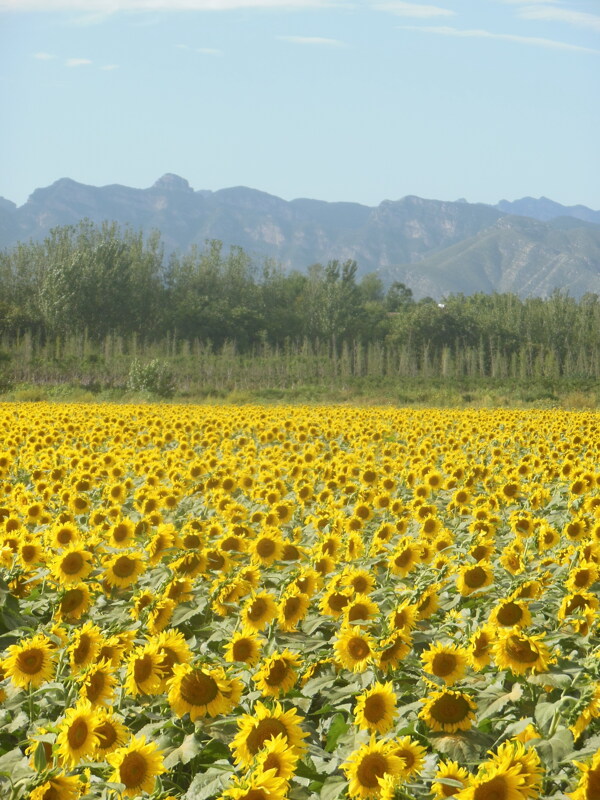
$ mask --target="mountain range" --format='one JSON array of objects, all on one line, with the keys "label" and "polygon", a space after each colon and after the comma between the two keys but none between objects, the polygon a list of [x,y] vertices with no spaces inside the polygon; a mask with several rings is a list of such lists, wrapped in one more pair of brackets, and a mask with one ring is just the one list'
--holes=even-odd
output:
[{"label": "mountain range", "polygon": [[94,187],[63,178],[47,187],[36,189],[21,207],[0,197],[0,248],[8,248],[21,241],[42,240],[53,227],[74,224],[85,218],[97,223],[107,220],[148,232],[158,229],[166,251],[186,252],[193,244],[202,247],[207,239],[221,239],[227,246],[240,246],[256,258],[273,258],[285,268],[302,270],[319,261],[355,259],[358,264],[358,276],[377,271],[386,285],[399,280],[412,288],[416,297],[428,295],[438,299],[450,293],[514,292],[522,296],[546,296],[558,287],[576,297],[588,292],[600,293],[600,213],[581,205],[567,207],[546,198],[524,198],[510,202],[502,199],[496,206],[462,201],[449,202],[408,196],[372,207],[356,203],[297,199],[290,201],[246,187],[194,191],[183,177],[167,173],[146,190],[117,185]]}]

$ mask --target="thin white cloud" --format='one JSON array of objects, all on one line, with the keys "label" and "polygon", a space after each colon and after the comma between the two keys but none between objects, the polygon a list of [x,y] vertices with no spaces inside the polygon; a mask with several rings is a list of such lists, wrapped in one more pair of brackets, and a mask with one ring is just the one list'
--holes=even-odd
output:
[{"label": "thin white cloud", "polygon": [[74,67],[85,66],[92,64],[91,60],[83,58],[70,58],[65,61],[65,66],[72,68]]},{"label": "thin white cloud", "polygon": [[119,68],[119,65],[115,64],[107,64],[109,65],[104,65],[100,67],[101,70],[106,71],[111,71],[115,70]]},{"label": "thin white cloud", "polygon": [[345,46],[345,43],[339,40],[331,38],[321,37],[293,36],[279,36],[275,38],[285,41],[303,45],[312,45],[336,47]]},{"label": "thin white cloud", "polygon": [[273,9],[316,8],[348,4],[347,0],[0,0],[0,11],[15,11],[28,12],[32,11],[51,12],[83,12],[87,15],[108,14],[125,11],[223,11],[236,9],[269,8]]},{"label": "thin white cloud", "polygon": [[600,32],[600,16],[588,13],[550,6],[528,6],[516,12],[518,17],[525,19],[534,20],[564,22],[568,24]]},{"label": "thin white cloud", "polygon": [[447,36],[451,36],[465,38],[483,38],[507,41],[528,45],[555,49],[593,53],[600,54],[600,50],[574,45],[554,40],[538,37],[531,37],[509,34],[504,34],[496,33],[484,30],[464,30],[446,26],[397,26],[402,29]]},{"label": "thin white cloud", "polygon": [[392,0],[389,2],[376,2],[373,7],[377,10],[389,12],[399,16],[417,18],[430,18],[440,16],[454,16],[455,12],[452,10],[432,5],[426,5]]},{"label": "thin white cloud", "polygon": [[40,60],[51,60],[56,58],[56,56],[55,55],[44,52],[39,52],[34,54],[33,53],[33,58]]}]

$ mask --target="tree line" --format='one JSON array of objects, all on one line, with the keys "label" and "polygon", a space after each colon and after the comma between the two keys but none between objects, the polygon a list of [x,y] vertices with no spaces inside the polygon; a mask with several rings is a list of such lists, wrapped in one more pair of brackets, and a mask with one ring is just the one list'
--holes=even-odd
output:
[{"label": "tree line", "polygon": [[306,272],[286,271],[269,259],[259,263],[239,247],[225,248],[220,241],[208,241],[205,247],[166,256],[159,234],[144,235],[113,223],[95,224],[86,220],[77,225],[54,228],[43,242],[22,243],[0,253],[0,332],[5,350],[26,334],[41,346],[61,337],[85,335],[87,341],[99,343],[112,335],[148,344],[172,337],[180,342],[199,343],[217,352],[234,342],[238,353],[252,353],[258,347],[281,348],[303,342],[338,359],[353,346],[381,348],[411,353],[419,369],[428,361],[438,373],[446,363],[462,364],[464,352],[476,353],[478,374],[494,374],[502,363],[504,372],[525,353],[548,364],[551,375],[572,374],[574,367],[586,376],[600,375],[600,296],[590,293],[577,300],[557,290],[549,298],[520,298],[513,294],[451,295],[441,304],[429,297],[416,301],[409,287],[397,282],[386,288],[375,273],[358,278],[356,261],[334,261],[309,266]]}]

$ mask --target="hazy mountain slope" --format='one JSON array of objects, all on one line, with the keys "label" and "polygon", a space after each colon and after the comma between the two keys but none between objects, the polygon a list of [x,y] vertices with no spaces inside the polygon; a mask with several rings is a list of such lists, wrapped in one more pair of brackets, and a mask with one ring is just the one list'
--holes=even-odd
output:
[{"label": "hazy mountain slope", "polygon": [[412,287],[417,298],[428,295],[438,299],[450,293],[501,292],[513,292],[522,296],[547,296],[556,288],[566,289],[574,296],[600,291],[600,226],[586,226],[563,229],[525,218],[508,216],[499,220],[490,228],[441,252],[428,256],[417,264],[407,264],[385,271],[385,281],[399,280]]},{"label": "hazy mountain slope", "polygon": [[158,228],[167,250],[186,251],[192,244],[203,245],[206,239],[220,239],[228,245],[237,245],[261,257],[272,257],[288,267],[303,269],[315,261],[355,258],[362,272],[369,272],[381,265],[417,260],[429,251],[453,244],[491,224],[501,216],[501,212],[483,204],[453,203],[409,197],[396,201],[385,201],[375,208],[352,203],[328,203],[305,199],[288,201],[243,186],[215,191],[193,191],[185,179],[168,173],[147,189],[135,189],[118,185],[93,187],[62,179],[43,189],[37,189],[23,206],[0,208],[0,246],[9,246],[20,240],[41,239],[55,226],[75,223],[85,217],[97,223],[112,220],[148,231]]},{"label": "hazy mountain slope", "polygon": [[559,217],[571,217],[596,224],[600,224],[600,211],[595,211],[583,205],[571,206],[567,207],[545,197],[538,198],[527,197],[512,201],[502,200],[495,207],[508,214],[526,216],[543,221],[547,221]]},{"label": "hazy mountain slope", "polygon": [[[351,259],[358,261],[358,275],[378,271],[387,283],[397,279],[405,282],[418,294],[439,297],[450,292],[503,291],[543,295],[558,286],[577,296],[587,291],[600,291],[598,245],[600,213],[581,206],[566,207],[545,198],[523,198],[513,203],[502,201],[498,206],[433,200],[409,196],[370,207],[355,203],[333,203],[301,198],[290,201],[246,187],[194,191],[184,178],[167,173],[149,188],[139,189],[118,185],[92,187],[64,178],[47,187],[36,189],[21,208],[0,197],[0,247],[9,247],[19,241],[42,240],[53,227],[76,223],[85,217],[98,224],[106,220],[146,231],[159,230],[166,252],[187,251],[193,244],[202,247],[207,239],[221,239],[226,246],[238,245],[258,259],[273,258],[287,268],[305,270],[311,263]],[[548,219],[544,222],[505,213],[510,210]]]}]

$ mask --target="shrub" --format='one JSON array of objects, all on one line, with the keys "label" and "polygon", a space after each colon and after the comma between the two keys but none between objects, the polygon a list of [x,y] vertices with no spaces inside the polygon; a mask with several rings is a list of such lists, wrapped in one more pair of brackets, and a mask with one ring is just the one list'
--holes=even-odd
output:
[{"label": "shrub", "polygon": [[175,388],[175,381],[174,376],[166,363],[157,359],[154,359],[146,363],[142,363],[138,359],[134,359],[131,364],[128,377],[128,390],[135,392],[147,392],[162,397],[170,397],[174,394]]}]

